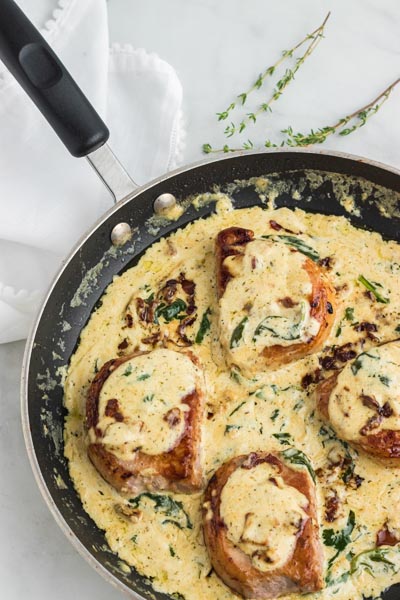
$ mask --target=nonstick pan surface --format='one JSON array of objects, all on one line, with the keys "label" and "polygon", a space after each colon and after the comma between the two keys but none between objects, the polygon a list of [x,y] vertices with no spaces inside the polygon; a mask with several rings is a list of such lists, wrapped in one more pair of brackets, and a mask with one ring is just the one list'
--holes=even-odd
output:
[{"label": "nonstick pan surface", "polygon": [[[109,549],[103,534],[84,510],[69,475],[67,462],[63,453],[63,433],[64,417],[62,377],[70,358],[78,344],[80,333],[113,277],[136,263],[147,247],[155,241],[191,221],[209,215],[215,206],[211,203],[196,211],[191,205],[178,221],[162,226],[156,236],[150,234],[146,223],[153,215],[153,201],[162,193],[172,193],[179,201],[189,196],[210,192],[217,186],[223,188],[233,182],[271,174],[288,185],[284,187],[293,191],[305,171],[340,173],[349,178],[351,193],[360,209],[360,216],[348,215],[340,203],[331,182],[327,179],[316,189],[302,192],[303,200],[295,200],[290,191],[283,192],[275,199],[276,206],[298,207],[310,212],[346,216],[355,226],[381,233],[385,239],[400,240],[400,207],[393,206],[392,216],[383,216],[379,209],[379,194],[373,194],[374,185],[381,186],[393,197],[400,192],[400,172],[360,158],[343,155],[305,151],[277,151],[236,155],[179,170],[142,188],[130,199],[119,204],[107,213],[83,239],[63,266],[46,299],[27,345],[22,386],[22,407],[25,438],[33,468],[40,488],[59,525],[86,559],[111,582],[138,598],[165,598],[169,596],[152,591],[150,582],[132,570],[123,567],[119,558]],[[134,238],[119,250],[110,245],[110,231],[120,222],[128,222],[134,230]],[[254,186],[248,184],[233,193],[235,208],[262,205]],[[370,197],[361,200],[360,189],[355,178],[362,178],[372,183]],[[400,598],[400,584],[385,591],[384,600],[395,600]]]}]

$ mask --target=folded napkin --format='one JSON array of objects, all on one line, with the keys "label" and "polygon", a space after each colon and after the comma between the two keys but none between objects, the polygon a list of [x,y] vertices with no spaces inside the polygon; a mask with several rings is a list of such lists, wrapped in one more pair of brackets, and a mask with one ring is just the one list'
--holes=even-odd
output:
[{"label": "folded napkin", "polygon": [[[85,160],[71,157],[26,95],[0,62],[0,343],[25,338],[45,291],[65,255],[84,232],[112,203],[112,199]],[[19,0],[20,6],[42,31],[44,35],[110,128],[110,145],[135,181],[142,184],[174,167],[180,161],[184,139],[181,113],[182,93],[181,85],[173,68],[155,55],[129,46],[114,45],[109,49],[106,0],[58,0],[41,0],[42,13],[53,15],[49,21],[39,22],[32,10],[31,0]]]}]

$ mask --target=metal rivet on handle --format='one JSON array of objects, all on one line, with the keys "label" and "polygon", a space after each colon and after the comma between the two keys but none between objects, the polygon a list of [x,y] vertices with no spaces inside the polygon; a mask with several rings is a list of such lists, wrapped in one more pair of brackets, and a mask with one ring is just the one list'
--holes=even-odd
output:
[{"label": "metal rivet on handle", "polygon": [[171,208],[176,205],[176,200],[175,196],[169,193],[164,193],[159,196],[155,199],[153,206],[155,214],[161,214],[167,209]]},{"label": "metal rivet on handle", "polygon": [[131,239],[132,235],[132,230],[129,224],[125,222],[121,222],[115,226],[112,230],[111,235],[111,241],[114,246],[122,246]]}]

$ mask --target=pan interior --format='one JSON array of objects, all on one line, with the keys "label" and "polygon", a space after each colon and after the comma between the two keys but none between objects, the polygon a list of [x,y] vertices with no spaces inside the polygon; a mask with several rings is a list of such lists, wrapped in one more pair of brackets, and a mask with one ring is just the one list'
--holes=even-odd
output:
[{"label": "pan interior", "polygon": [[[66,533],[72,531],[80,549],[95,560],[103,574],[130,592],[144,598],[168,598],[163,594],[154,592],[149,581],[132,570],[110,551],[103,534],[84,510],[71,481],[63,451],[63,427],[65,412],[63,405],[63,382],[68,362],[79,341],[79,335],[101,298],[104,290],[114,277],[137,262],[147,247],[162,236],[195,219],[208,216],[214,209],[213,194],[223,190],[233,196],[235,207],[242,208],[254,205],[264,206],[265,195],[273,191],[275,207],[298,207],[310,212],[346,216],[355,226],[379,232],[386,239],[400,240],[400,178],[398,174],[375,165],[344,157],[321,154],[289,152],[285,153],[251,154],[210,163],[175,174],[141,191],[138,196],[118,207],[95,229],[67,263],[48,297],[38,321],[28,354],[26,385],[26,410],[29,424],[34,466],[41,479],[43,493]],[[152,207],[154,199],[163,192],[173,193],[187,208],[177,221],[160,221],[154,218]],[[110,247],[109,236],[113,227],[121,221],[130,223],[135,232],[133,240],[121,249]],[[384,594],[384,600],[394,600],[399,595],[399,586],[394,586]],[[196,207],[184,199],[201,194],[203,201]],[[269,190],[261,184],[266,178],[270,183]],[[352,206],[346,205],[346,198],[352,198]]]}]

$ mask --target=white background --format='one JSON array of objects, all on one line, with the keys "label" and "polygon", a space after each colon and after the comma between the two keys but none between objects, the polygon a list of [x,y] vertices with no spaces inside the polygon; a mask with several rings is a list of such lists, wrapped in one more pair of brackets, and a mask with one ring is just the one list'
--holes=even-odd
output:
[{"label": "white background", "polygon": [[[400,7],[397,0],[233,0],[109,0],[110,39],[154,51],[176,68],[183,86],[185,116],[187,132],[186,163],[201,158],[201,143],[221,144],[223,140],[213,115],[227,106],[237,93],[244,91],[264,68],[276,60],[281,52],[319,24],[330,8],[332,12],[325,39],[300,72],[294,83],[277,105],[273,120],[265,121],[265,135],[275,135],[284,127],[291,124],[300,131],[330,124],[366,103],[400,74]],[[75,551],[53,520],[37,489],[26,455],[21,431],[19,409],[19,379],[24,343],[15,343],[0,347],[0,398],[2,413],[0,427],[0,598],[15,600],[27,597],[31,600],[65,600],[76,597],[100,600],[117,600],[125,596],[100,578]],[[368,125],[353,136],[330,139],[326,147],[359,154],[400,167],[400,88]],[[23,5],[39,26],[50,16],[57,0],[24,0]]]}]

